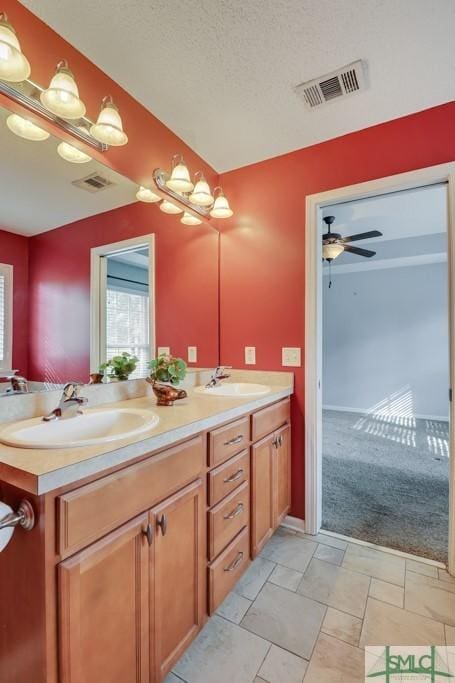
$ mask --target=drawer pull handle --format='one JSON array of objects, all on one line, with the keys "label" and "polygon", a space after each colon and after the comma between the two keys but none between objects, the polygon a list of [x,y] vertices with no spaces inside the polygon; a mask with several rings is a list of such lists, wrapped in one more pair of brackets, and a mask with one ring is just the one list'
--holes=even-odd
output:
[{"label": "drawer pull handle", "polygon": [[278,438],[279,446],[281,447],[283,444],[283,436],[281,435],[280,434]]},{"label": "drawer pull handle", "polygon": [[244,438],[243,435],[239,435],[235,437],[223,443],[227,446],[234,445],[240,443],[243,439]]},{"label": "drawer pull handle", "polygon": [[147,524],[146,528],[142,530],[142,533],[146,536],[148,544],[150,547],[152,545],[153,537],[153,530],[151,524]]},{"label": "drawer pull handle", "polygon": [[244,507],[243,503],[239,503],[234,510],[230,513],[224,516],[224,520],[232,519],[238,516],[243,512],[244,508]]},{"label": "drawer pull handle", "polygon": [[226,572],[231,572],[235,570],[240,564],[242,561],[244,556],[244,552],[239,552],[237,557],[228,567],[224,568],[225,573]]},{"label": "drawer pull handle", "polygon": [[279,446],[279,438],[277,435],[272,441],[272,444],[277,450]]},{"label": "drawer pull handle", "polygon": [[161,518],[157,519],[157,524],[161,529],[162,536],[165,536],[167,529],[167,519],[165,514],[161,514]]},{"label": "drawer pull handle", "polygon": [[224,483],[230,483],[234,482],[238,480],[242,477],[243,473],[243,469],[241,467],[237,472],[232,475],[231,476],[224,479]]}]

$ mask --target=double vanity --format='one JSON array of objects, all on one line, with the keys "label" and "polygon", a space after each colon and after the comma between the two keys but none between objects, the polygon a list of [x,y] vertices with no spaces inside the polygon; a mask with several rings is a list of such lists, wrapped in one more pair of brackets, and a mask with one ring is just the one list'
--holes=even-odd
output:
[{"label": "double vanity", "polygon": [[[2,683],[130,683],[162,681],[270,537],[290,508],[290,416],[291,374],[232,371],[230,381],[205,389],[206,372],[190,373],[187,398],[170,407],[158,407],[145,380],[82,388],[88,403],[82,415],[43,422],[38,411],[50,408],[58,393],[24,397],[28,420],[9,420],[0,429],[0,456],[1,500],[16,510],[24,498],[32,505],[36,523],[31,531],[18,527],[0,557],[0,602],[1,606],[0,677]],[[17,397],[11,397],[10,412],[18,409],[13,404]]]}]

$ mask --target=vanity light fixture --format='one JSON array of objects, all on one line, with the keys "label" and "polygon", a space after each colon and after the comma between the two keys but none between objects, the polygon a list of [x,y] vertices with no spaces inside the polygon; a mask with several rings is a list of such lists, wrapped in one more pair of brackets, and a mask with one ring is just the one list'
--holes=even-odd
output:
[{"label": "vanity light fixture", "polygon": [[189,171],[183,159],[182,155],[177,154],[172,157],[172,170],[170,178],[166,182],[167,187],[176,192],[182,194],[193,192],[194,186],[191,180]]},{"label": "vanity light fixture", "polygon": [[12,114],[6,118],[6,124],[10,131],[16,135],[27,140],[34,141],[43,141],[48,139],[50,135],[47,131],[34,124],[34,123],[16,114]]},{"label": "vanity light fixture", "polygon": [[66,60],[61,60],[57,65],[55,73],[51,80],[48,88],[41,93],[40,98],[43,105],[54,114],[64,119],[78,119],[84,116],[86,112],[86,106],[80,98],[78,88],[73,74],[69,68]]},{"label": "vanity light fixture", "polygon": [[100,142],[112,146],[123,146],[128,142],[128,138],[123,129],[122,119],[121,119],[118,108],[113,101],[112,96],[107,96],[103,98],[100,112],[98,116],[97,122],[90,127],[90,132],[93,137]]},{"label": "vanity light fixture", "polygon": [[184,214],[180,221],[181,223],[186,225],[193,226],[198,225],[202,223],[202,221],[192,214],[188,212],[184,212]]},{"label": "vanity light fixture", "polygon": [[145,186],[140,186],[140,187],[136,194],[136,198],[140,201],[147,203],[155,203],[161,201],[161,197],[148,188],[144,187]]},{"label": "vanity light fixture", "polygon": [[80,164],[85,163],[92,161],[92,157],[88,155],[72,145],[66,142],[61,142],[57,147],[57,151],[60,156],[61,157],[68,162]]},{"label": "vanity light fixture", "polygon": [[210,188],[201,171],[195,174],[195,178],[198,178],[193,191],[189,196],[189,200],[193,203],[199,206],[203,207],[207,207],[213,205],[214,199],[211,193]]},{"label": "vanity light fixture", "polygon": [[8,21],[6,13],[2,12],[0,15],[0,79],[9,82],[21,82],[25,80],[30,76],[31,68],[27,59],[23,54],[14,28]]},{"label": "vanity light fixture", "polygon": [[178,206],[167,200],[163,200],[159,207],[162,212],[169,214],[178,214],[180,213],[184,210]]},{"label": "vanity light fixture", "polygon": [[210,216],[214,218],[228,218],[232,216],[233,212],[229,205],[229,203],[221,187],[217,187],[214,191],[215,195],[218,189],[218,194],[216,197],[212,208],[210,211]]}]

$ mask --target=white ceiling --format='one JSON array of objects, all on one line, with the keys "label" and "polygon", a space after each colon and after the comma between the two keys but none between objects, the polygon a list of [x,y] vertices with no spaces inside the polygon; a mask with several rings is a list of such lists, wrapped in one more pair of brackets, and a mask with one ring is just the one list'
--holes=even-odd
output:
[{"label": "white ceiling", "polygon": [[[455,4],[454,0],[233,0],[154,0],[150,1],[94,0],[21,0],[29,8],[73,44],[188,143],[219,172],[226,171],[455,99]],[[365,92],[309,112],[292,89],[299,83],[317,77],[358,59],[365,59],[368,65],[370,88]]]},{"label": "white ceiling", "polygon": [[[5,121],[10,112],[0,108],[0,147],[1,151],[0,172],[0,229],[24,235],[34,235],[97,214],[137,201],[135,195],[137,187],[129,180],[94,161],[83,164],[68,163],[58,155],[56,150],[59,140],[51,136],[47,141],[31,142],[18,137],[8,130]],[[93,194],[72,185],[72,181],[86,177],[97,171],[116,184]]]},{"label": "white ceiling", "polygon": [[[376,251],[374,261],[345,252],[338,257],[331,268],[341,267],[345,264],[371,264],[382,259],[399,259],[406,256],[441,254],[447,252],[447,184],[430,186],[388,194],[326,207],[323,211],[323,216],[334,215],[336,219],[331,228],[332,232],[340,233],[344,237],[372,230],[378,230],[383,233],[381,237],[353,242],[352,246],[370,249]],[[327,231],[325,223],[321,222],[321,235]]]}]

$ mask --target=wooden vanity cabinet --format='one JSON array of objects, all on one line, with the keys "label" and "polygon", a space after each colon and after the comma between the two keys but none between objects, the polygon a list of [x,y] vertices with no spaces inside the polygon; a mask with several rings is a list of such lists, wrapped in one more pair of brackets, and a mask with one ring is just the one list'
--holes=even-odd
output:
[{"label": "wooden vanity cabinet", "polygon": [[205,487],[200,479],[164,501],[150,512],[150,522],[154,532],[154,539],[150,547],[151,553],[150,565],[151,609],[153,616],[150,632],[150,646],[155,676],[152,681],[161,681],[187,648],[203,624],[206,613],[206,562]]},{"label": "wooden vanity cabinet", "polygon": [[291,463],[290,426],[289,400],[285,400],[264,409],[252,415],[252,428],[253,434],[262,434],[268,429],[272,429],[283,423],[285,423],[251,446],[251,557],[255,558],[289,511],[291,502]]},{"label": "wooden vanity cabinet", "polygon": [[2,485],[2,498],[15,508],[24,495],[32,500],[39,522],[32,532],[16,530],[14,540],[0,558],[0,601],[5,608],[0,623],[0,679],[2,683],[161,683],[208,619],[226,597],[290,509],[290,429],[288,398],[156,453],[150,453],[129,464],[34,498],[6,483]]},{"label": "wooden vanity cabinet", "polygon": [[149,643],[149,614],[150,592],[149,567],[149,548],[144,531],[149,523],[146,512],[91,546],[58,565],[59,630],[60,634],[59,650],[60,682],[65,683],[86,683],[91,680],[100,683],[148,683],[150,668]]}]

